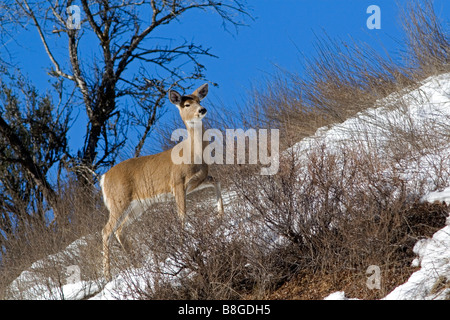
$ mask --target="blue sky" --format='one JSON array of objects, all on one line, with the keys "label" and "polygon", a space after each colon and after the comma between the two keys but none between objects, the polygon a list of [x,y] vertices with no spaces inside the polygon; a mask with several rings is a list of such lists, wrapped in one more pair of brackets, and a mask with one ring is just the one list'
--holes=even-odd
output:
[{"label": "blue sky", "polygon": [[[394,55],[399,49],[398,42],[401,38],[401,30],[397,3],[402,7],[409,1],[403,0],[248,0],[248,4],[252,7],[251,13],[255,20],[247,19],[248,26],[239,28],[238,33],[231,28],[229,33],[223,30],[221,20],[215,14],[190,14],[177,22],[160,30],[162,36],[174,38],[181,37],[210,48],[218,58],[205,57],[201,61],[206,67],[206,79],[219,84],[219,88],[211,88],[205,107],[210,103],[221,103],[229,108],[230,117],[234,116],[236,101],[242,101],[253,84],[258,84],[263,77],[274,73],[278,67],[292,71],[300,70],[301,62],[300,52],[310,56],[314,54],[313,47],[315,34],[321,35],[324,30],[331,37],[346,40],[352,39],[365,42],[380,50],[384,48]],[[29,75],[34,84],[43,91],[48,85],[46,71],[51,64],[41,44],[36,41],[35,29],[30,28],[30,32],[23,31],[17,35],[29,45],[24,49],[11,44],[6,44],[16,61]],[[366,11],[370,5],[379,5],[381,12],[381,30],[369,30],[365,24],[370,15]],[[77,123],[70,133],[74,149],[81,147],[86,124]],[[450,3],[446,0],[435,0],[435,8],[442,21],[450,21]],[[167,117],[174,116],[177,111],[169,105]]]},{"label": "blue sky", "polygon": [[[254,9],[253,14],[257,20],[249,22],[249,27],[239,28],[239,33],[233,36],[229,34],[221,32],[218,26],[205,33],[201,32],[202,27],[200,23],[195,27],[195,36],[203,43],[212,45],[213,52],[218,55],[220,59],[208,59],[206,64],[208,69],[206,74],[210,80],[219,83],[220,87],[213,90],[213,100],[215,94],[229,104],[234,100],[230,97],[244,95],[249,88],[251,83],[257,82],[265,75],[273,73],[276,69],[275,65],[291,71],[300,70],[301,62],[301,52],[309,56],[314,55],[313,46],[316,34],[320,36],[324,30],[332,38],[336,37],[345,40],[352,38],[356,40],[366,42],[380,50],[384,47],[393,55],[399,50],[397,41],[401,41],[401,31],[398,8],[395,1],[391,0],[337,0],[259,0],[250,2]],[[381,29],[368,30],[366,22],[370,15],[365,12],[371,4],[379,5],[381,12]],[[439,1],[435,0],[436,11],[444,21],[450,21],[450,4],[447,0]],[[399,1],[399,5],[405,5],[406,1]]]}]

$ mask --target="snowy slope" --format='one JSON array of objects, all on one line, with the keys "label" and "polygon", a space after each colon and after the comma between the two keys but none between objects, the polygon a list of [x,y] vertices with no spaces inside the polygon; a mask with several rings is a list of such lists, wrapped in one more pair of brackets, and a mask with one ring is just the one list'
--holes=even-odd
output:
[{"label": "snowy slope", "polygon": [[[99,285],[94,282],[89,282],[81,281],[79,275],[79,270],[77,267],[78,258],[81,253],[81,249],[87,245],[86,241],[82,238],[75,241],[65,248],[66,249],[56,254],[48,256],[44,259],[34,262],[29,269],[22,272],[11,284],[8,291],[8,298],[13,299],[23,299],[28,300],[33,299],[62,299],[73,300],[82,299],[93,294],[94,292],[99,291]],[[53,279],[48,277],[48,269],[60,268],[61,266],[65,272],[65,280],[66,284],[62,286]]]},{"label": "snowy slope", "polygon": [[[178,282],[176,274],[180,274],[179,269],[169,258],[159,264],[154,262],[151,255],[147,257],[143,267],[129,268],[116,274],[112,281],[106,283],[101,274],[101,268],[99,263],[98,269],[100,273],[99,278],[93,281],[82,280],[82,274],[78,266],[79,256],[83,254],[83,250],[88,244],[87,240],[82,238],[73,242],[62,251],[35,262],[28,269],[24,271],[12,282],[7,290],[7,299],[22,300],[83,300],[87,299],[94,300],[124,300],[136,298],[135,290],[140,290],[144,292],[153,286],[156,278],[160,280],[164,277],[176,286]],[[222,195],[224,206],[225,214],[232,215],[232,203],[237,195],[231,191],[223,191]],[[55,269],[56,276],[50,279],[48,269]]]},{"label": "snowy slope", "polygon": [[[441,164],[442,160],[450,164],[450,157],[449,140],[446,134],[450,128],[450,73],[435,77],[427,78],[419,88],[402,94],[395,93],[378,102],[375,108],[371,108],[359,113],[355,117],[348,119],[340,124],[334,125],[330,128],[324,127],[317,130],[316,134],[301,141],[291,148],[300,159],[307,159],[311,150],[315,150],[321,146],[325,146],[328,152],[333,151],[340,157],[343,148],[353,148],[374,156],[381,161],[391,159],[389,144],[392,143],[394,132],[397,139],[402,138],[406,141],[400,141],[400,147],[408,149],[414,141],[408,141],[407,138],[425,140],[428,136],[433,137],[433,141],[428,141],[428,150],[422,150],[409,159],[402,159],[398,169],[404,172],[405,178],[417,172],[422,177],[430,174],[430,168]],[[430,182],[434,177],[430,175]]]},{"label": "snowy slope", "polygon": [[[341,143],[363,145],[367,147],[375,147],[383,151],[382,143],[390,138],[382,131],[387,127],[378,125],[389,123],[394,127],[402,128],[406,131],[412,129],[424,135],[433,131],[433,137],[439,137],[439,130],[450,127],[450,73],[426,79],[421,87],[401,96],[406,105],[399,109],[390,109],[389,104],[399,99],[398,93],[379,103],[384,106],[377,109],[371,109],[328,130],[322,129],[304,145],[301,141],[296,147],[298,152],[307,152],[307,148],[325,141],[327,145],[335,147]],[[391,292],[383,299],[390,300],[435,300],[450,299],[450,218],[447,218],[446,226],[434,234],[431,238],[418,241],[412,250],[417,256],[411,264],[421,269],[411,275],[408,281]],[[429,184],[425,186],[425,193],[421,200],[433,203],[437,201],[450,203],[450,179],[437,183],[435,167],[450,168],[450,140],[443,134],[441,139],[431,142],[429,150],[424,150],[413,159],[406,159],[403,165],[397,169],[402,170],[405,177],[426,177]],[[340,291],[330,295],[325,299],[346,300],[345,292]],[[357,131],[365,133],[363,139],[355,142],[355,135]],[[446,184],[442,190],[434,190],[442,183]],[[411,178],[408,182],[412,185],[416,182]],[[448,177],[448,172],[443,175]]]},{"label": "snowy slope", "polygon": [[[432,132],[433,141],[425,142],[428,147],[418,153],[411,152],[406,158],[399,162],[397,169],[408,182],[408,189],[418,190],[416,178],[427,182],[425,186],[420,186],[423,191],[423,201],[450,201],[450,140],[445,133],[450,131],[450,73],[426,79],[417,89],[393,94],[377,103],[376,107],[362,112],[342,123],[329,127],[319,129],[314,136],[302,140],[291,149],[300,159],[316,148],[322,146],[341,156],[342,148],[357,148],[372,153],[382,161],[391,157],[386,148],[392,141],[392,129],[406,136],[425,138]],[[23,272],[10,286],[10,298],[41,299],[81,299],[85,298],[98,299],[127,299],[131,297],[125,284],[132,280],[134,288],[144,289],[148,286],[152,286],[151,271],[137,268],[118,275],[109,283],[77,281],[60,285],[36,276],[36,270],[50,262],[58,261],[67,256],[72,257],[78,253],[78,248],[83,245],[83,239],[79,239],[62,252],[35,263],[30,269]],[[385,298],[388,299],[445,299],[450,297],[450,219],[447,219],[448,225],[429,239],[419,241],[414,248],[417,258],[410,263],[421,268],[405,283],[398,287]],[[345,292],[338,292],[330,295],[329,299],[345,299]],[[406,140],[400,145],[405,148],[411,147]],[[440,168],[440,180],[436,175],[436,168]],[[170,261],[166,261],[163,267],[170,268]],[[70,260],[64,263],[68,268],[72,262]],[[391,172],[385,172],[388,180]],[[231,202],[233,198],[231,194],[227,202]],[[173,277],[172,281],[176,284],[177,278]]]}]

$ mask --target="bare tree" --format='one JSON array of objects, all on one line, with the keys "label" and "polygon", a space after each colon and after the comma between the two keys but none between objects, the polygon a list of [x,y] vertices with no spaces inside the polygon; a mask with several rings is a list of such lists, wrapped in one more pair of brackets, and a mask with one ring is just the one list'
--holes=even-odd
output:
[{"label": "bare tree", "polygon": [[[166,92],[174,86],[187,90],[194,79],[204,79],[205,66],[199,61],[202,56],[214,56],[207,48],[171,35],[167,38],[152,36],[165,25],[182,18],[189,12],[194,12],[199,16],[211,12],[218,14],[225,27],[231,26],[238,27],[248,15],[243,0],[194,0],[190,1],[174,0],[112,0],[81,0],[81,7],[71,0],[42,0],[38,1],[20,0],[12,0],[3,2],[3,20],[9,17],[13,27],[31,25],[35,28],[52,65],[49,73],[52,77],[68,79],[76,88],[78,96],[72,97],[74,105],[78,97],[85,111],[87,122],[84,144],[77,154],[68,154],[69,167],[77,169],[79,177],[88,177],[87,182],[92,180],[92,172],[103,166],[109,166],[114,162],[118,152],[125,145],[127,128],[131,124],[142,127],[138,141],[134,147],[136,157],[140,154],[143,145],[152,127],[158,119],[159,109],[164,105]],[[64,48],[65,54],[60,55],[60,47]],[[132,104],[133,108],[125,107]]]}]

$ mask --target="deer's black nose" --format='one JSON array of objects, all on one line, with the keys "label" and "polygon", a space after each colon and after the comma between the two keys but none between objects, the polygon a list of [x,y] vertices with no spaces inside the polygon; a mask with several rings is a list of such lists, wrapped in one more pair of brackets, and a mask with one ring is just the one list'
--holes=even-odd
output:
[{"label": "deer's black nose", "polygon": [[207,110],[205,108],[201,108],[203,109],[200,109],[199,113],[203,115],[206,114]]}]

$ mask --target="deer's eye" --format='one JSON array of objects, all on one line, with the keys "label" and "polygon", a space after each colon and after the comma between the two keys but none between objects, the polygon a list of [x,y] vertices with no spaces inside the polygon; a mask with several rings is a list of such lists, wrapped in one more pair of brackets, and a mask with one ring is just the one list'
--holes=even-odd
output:
[{"label": "deer's eye", "polygon": [[183,106],[187,107],[190,107],[190,104],[186,104]]}]

